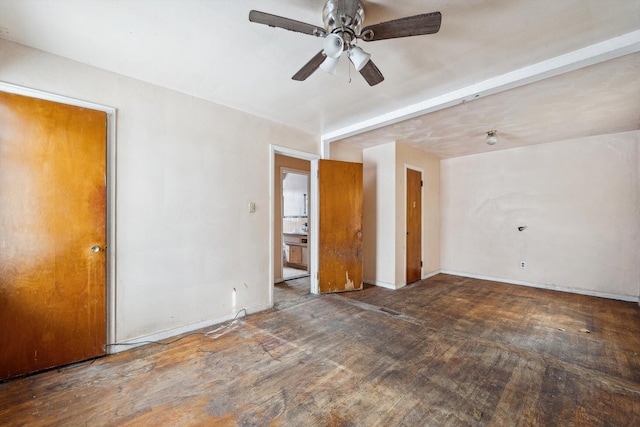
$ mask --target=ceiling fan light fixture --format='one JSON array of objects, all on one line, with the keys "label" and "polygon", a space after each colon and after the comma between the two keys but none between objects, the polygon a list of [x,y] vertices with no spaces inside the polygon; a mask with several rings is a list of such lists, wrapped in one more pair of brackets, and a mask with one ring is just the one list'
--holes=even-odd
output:
[{"label": "ceiling fan light fixture", "polygon": [[319,67],[319,68],[328,73],[332,75],[336,75],[336,71],[339,60],[339,57],[336,58],[328,56],[326,58]]},{"label": "ceiling fan light fixture", "polygon": [[358,72],[363,68],[370,59],[370,54],[364,51],[360,48],[356,46],[352,46],[348,51],[348,55],[350,60]]},{"label": "ceiling fan light fixture", "polygon": [[325,37],[323,48],[324,46],[324,51],[328,58],[337,58],[341,55],[344,48],[344,43],[343,38],[336,34],[330,34]]},{"label": "ceiling fan light fixture", "polygon": [[275,28],[279,28],[313,36],[324,37],[323,50],[315,55],[297,72],[292,76],[292,80],[301,81],[305,80],[319,68],[331,73],[335,72],[337,60],[345,50],[356,68],[370,86],[374,86],[383,81],[384,77],[371,59],[369,54],[355,47],[357,40],[365,42],[425,35],[437,33],[441,27],[442,16],[441,12],[425,13],[382,22],[364,27],[365,9],[365,0],[326,0],[325,6],[322,13],[324,28],[292,19],[255,10],[249,11],[249,21]]},{"label": "ceiling fan light fixture", "polygon": [[496,144],[498,139],[497,136],[497,130],[491,130],[487,132],[487,136],[485,140],[486,144],[490,145],[494,145]]}]

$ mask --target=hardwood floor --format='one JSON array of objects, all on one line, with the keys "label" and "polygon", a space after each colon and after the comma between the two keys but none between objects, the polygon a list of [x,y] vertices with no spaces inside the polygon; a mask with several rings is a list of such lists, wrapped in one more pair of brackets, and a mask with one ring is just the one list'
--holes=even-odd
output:
[{"label": "hardwood floor", "polygon": [[167,346],[150,345],[82,364],[0,384],[0,425],[286,425],[299,426],[354,425],[515,426],[519,425],[640,426],[640,309],[637,304],[444,275],[440,275],[396,291],[370,286],[359,292],[313,296],[291,284],[276,291],[279,301],[275,309],[250,316],[212,335],[192,335]]},{"label": "hardwood floor", "polygon": [[304,296],[310,295],[310,280],[309,276],[300,278],[285,280],[285,281],[274,285],[274,308],[276,309],[281,308],[292,302],[295,304],[295,301]]}]

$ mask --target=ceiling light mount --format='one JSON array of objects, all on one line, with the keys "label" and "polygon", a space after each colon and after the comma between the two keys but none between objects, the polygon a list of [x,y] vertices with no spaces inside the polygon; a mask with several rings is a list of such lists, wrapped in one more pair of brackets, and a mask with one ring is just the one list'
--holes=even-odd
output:
[{"label": "ceiling light mount", "polygon": [[[344,30],[348,28],[353,34],[360,34],[365,17],[364,6],[359,0],[356,5],[354,1],[349,2],[353,8],[355,5],[355,10],[350,11],[349,15],[346,15],[344,10],[345,4],[341,4],[341,0],[328,0],[323,9],[323,20],[326,30],[331,33],[338,29]],[[355,11],[354,16],[348,16]]]},{"label": "ceiling light mount", "polygon": [[491,130],[487,132],[487,136],[485,140],[486,144],[490,145],[494,145],[496,144],[498,140],[497,135],[497,130]]}]

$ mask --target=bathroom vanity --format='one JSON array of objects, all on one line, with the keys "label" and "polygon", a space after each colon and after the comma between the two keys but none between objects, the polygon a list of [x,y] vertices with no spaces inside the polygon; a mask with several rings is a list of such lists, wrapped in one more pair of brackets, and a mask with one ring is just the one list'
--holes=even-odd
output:
[{"label": "bathroom vanity", "polygon": [[309,261],[308,258],[308,235],[305,233],[283,233],[284,251],[284,266],[307,270]]}]

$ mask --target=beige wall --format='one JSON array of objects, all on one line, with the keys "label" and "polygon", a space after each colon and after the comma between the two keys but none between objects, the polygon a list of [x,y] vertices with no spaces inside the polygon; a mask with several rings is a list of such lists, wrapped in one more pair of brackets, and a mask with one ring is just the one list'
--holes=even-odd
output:
[{"label": "beige wall", "polygon": [[[282,167],[299,170],[310,171],[310,161],[301,159],[294,158],[276,154],[274,164],[274,181],[275,185],[274,192],[274,280],[276,283],[282,281],[282,248],[283,244],[282,231],[282,194],[281,171]],[[311,223],[309,218],[306,222]]]},{"label": "beige wall", "polygon": [[[270,143],[312,153],[319,153],[319,142],[316,136],[199,99],[6,41],[0,40],[0,81],[117,108],[116,270],[115,285],[115,334],[118,342],[180,331],[188,327],[227,318],[241,309],[264,309],[269,305],[269,205]],[[248,202],[256,202],[256,213],[248,213]],[[233,305],[234,287],[237,294]]]},{"label": "beige wall", "polygon": [[424,184],[423,191],[422,250],[424,265],[422,271],[423,277],[438,271],[440,267],[440,165],[439,159],[401,143],[392,142],[363,150],[364,180],[364,233],[363,237],[364,249],[364,278],[366,282],[390,288],[398,288],[406,285],[406,168],[410,167],[422,171]]},{"label": "beige wall", "polygon": [[[636,299],[639,293],[640,269],[639,257],[640,219],[638,204],[638,147],[640,143],[639,131],[544,144],[441,161],[442,209],[441,261],[443,270],[553,288],[566,288],[580,292]],[[519,262],[526,261],[526,269],[520,269]],[[517,226],[527,226],[526,230],[519,232]]]},{"label": "beige wall", "polygon": [[337,141],[330,144],[330,159],[335,160],[359,163],[363,163],[363,150],[360,148],[351,144],[347,144]]}]

